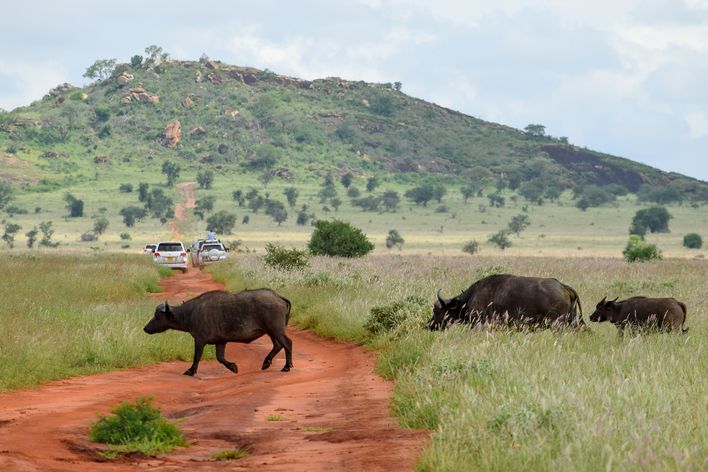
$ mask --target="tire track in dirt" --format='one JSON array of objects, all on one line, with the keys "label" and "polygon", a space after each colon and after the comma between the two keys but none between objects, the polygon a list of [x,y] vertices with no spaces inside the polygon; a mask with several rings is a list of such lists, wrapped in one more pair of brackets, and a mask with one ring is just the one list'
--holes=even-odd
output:
[{"label": "tire track in dirt", "polygon": [[185,209],[192,209],[196,207],[196,202],[193,182],[186,182],[184,183],[177,184],[177,189],[183,201],[175,205],[175,219],[170,221],[168,224],[172,233],[172,239],[181,240],[183,236],[179,225],[186,220]]}]

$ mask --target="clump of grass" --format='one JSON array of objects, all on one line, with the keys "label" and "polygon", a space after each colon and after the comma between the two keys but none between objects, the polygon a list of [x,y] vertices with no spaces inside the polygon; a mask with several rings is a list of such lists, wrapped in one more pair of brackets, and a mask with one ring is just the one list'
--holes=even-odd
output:
[{"label": "clump of grass", "polygon": [[[407,321],[412,320],[413,322],[422,320],[429,311],[428,303],[426,299],[419,296],[409,296],[401,300],[385,305],[381,305],[371,308],[369,317],[364,326],[368,332],[374,335],[390,331],[402,326]],[[420,324],[422,328],[422,323],[415,323]]]},{"label": "clump of grass", "polygon": [[268,421],[276,422],[279,421],[284,421],[287,419],[279,415],[270,415],[266,417],[267,422]]},{"label": "clump of grass", "polygon": [[315,432],[319,433],[332,432],[332,427],[314,425],[316,426],[306,426],[302,428],[302,431],[307,432]]},{"label": "clump of grass", "polygon": [[251,453],[245,449],[234,449],[232,450],[227,450],[212,454],[210,457],[215,460],[218,461],[235,460],[243,458],[249,455]]},{"label": "clump of grass", "polygon": [[174,275],[174,271],[170,268],[165,266],[158,265],[156,266],[159,276],[162,277],[170,277]]},{"label": "clump of grass", "polygon": [[109,458],[113,458],[123,454],[138,452],[149,456],[153,456],[171,451],[176,447],[186,445],[186,440],[177,426],[164,418],[160,410],[152,405],[152,397],[140,397],[133,403],[123,402],[112,411],[113,416],[101,416],[97,422],[92,425],[89,434],[89,439],[96,442],[108,444],[109,448],[103,455]]}]

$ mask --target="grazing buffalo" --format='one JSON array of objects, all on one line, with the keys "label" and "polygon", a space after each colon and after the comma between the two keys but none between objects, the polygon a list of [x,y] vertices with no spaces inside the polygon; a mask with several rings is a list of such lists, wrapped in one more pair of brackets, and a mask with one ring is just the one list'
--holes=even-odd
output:
[{"label": "grazing buffalo", "polygon": [[584,325],[579,297],[574,289],[552,278],[527,277],[504,274],[488,276],[476,282],[458,296],[447,300],[443,299],[438,290],[438,298],[433,309],[433,315],[428,324],[429,330],[440,330],[455,322],[461,322],[473,325],[480,323],[502,322],[514,325],[524,325],[545,327],[562,325],[579,327]]},{"label": "grazing buffalo", "polygon": [[273,358],[283,347],[286,353],[286,364],[281,371],[289,371],[292,366],[292,341],[285,333],[290,314],[291,302],[269,289],[259,289],[232,293],[224,291],[212,291],[204,293],[175,307],[170,307],[167,302],[158,306],[153,317],[144,328],[145,333],[153,334],[172,329],[190,333],[194,339],[194,356],[193,365],[183,374],[192,376],[196,373],[205,344],[215,344],[217,360],[234,373],[238,371],[236,364],[225,359],[225,346],[227,342],[249,343],[267,334],[273,342],[273,347],[264,360],[262,369],[268,369]]},{"label": "grazing buffalo", "polygon": [[620,301],[616,299],[609,301],[604,298],[598,303],[594,312],[590,317],[590,321],[597,322],[611,321],[619,330],[619,334],[622,335],[626,326],[654,328],[665,330],[674,330],[685,332],[689,329],[684,327],[687,309],[685,304],[672,298],[651,298],[639,296]]}]

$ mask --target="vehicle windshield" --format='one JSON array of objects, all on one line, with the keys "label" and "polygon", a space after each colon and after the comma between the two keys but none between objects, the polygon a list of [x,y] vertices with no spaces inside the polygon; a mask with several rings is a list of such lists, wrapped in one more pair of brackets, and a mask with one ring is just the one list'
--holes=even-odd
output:
[{"label": "vehicle windshield", "polygon": [[216,250],[223,251],[223,249],[221,245],[215,245],[211,244],[213,245],[204,245],[202,249],[204,251]]},{"label": "vehicle windshield", "polygon": [[160,243],[157,248],[157,252],[179,252],[183,251],[183,247],[182,247],[181,243]]}]

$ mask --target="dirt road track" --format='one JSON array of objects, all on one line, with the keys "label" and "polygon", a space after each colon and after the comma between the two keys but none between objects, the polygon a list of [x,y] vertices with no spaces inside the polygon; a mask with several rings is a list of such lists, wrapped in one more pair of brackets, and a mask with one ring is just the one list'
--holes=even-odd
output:
[{"label": "dirt road track", "polygon": [[[0,471],[7,471],[240,470],[306,472],[329,471],[411,471],[428,432],[398,429],[388,414],[392,384],[372,374],[375,357],[358,346],[325,340],[305,331],[288,328],[294,347],[294,369],[288,373],[278,371],[284,363],[283,352],[277,356],[270,370],[261,371],[260,366],[271,345],[266,336],[249,345],[227,344],[227,357],[239,365],[239,373],[235,375],[215,361],[203,361],[195,378],[181,375],[189,362],[168,362],[146,367],[57,381],[39,388],[0,395]],[[141,396],[152,396],[168,417],[178,420],[191,445],[159,458],[133,457],[114,462],[100,462],[99,447],[86,439],[88,428],[98,412],[105,414],[121,401],[132,400]],[[156,297],[178,303],[203,291],[222,288],[205,274],[191,269],[167,280],[164,293]],[[214,452],[245,447],[251,455],[234,461],[218,462],[209,458]],[[279,416],[281,421],[267,421],[269,415]],[[185,334],[184,343],[190,343],[192,339]]]}]

